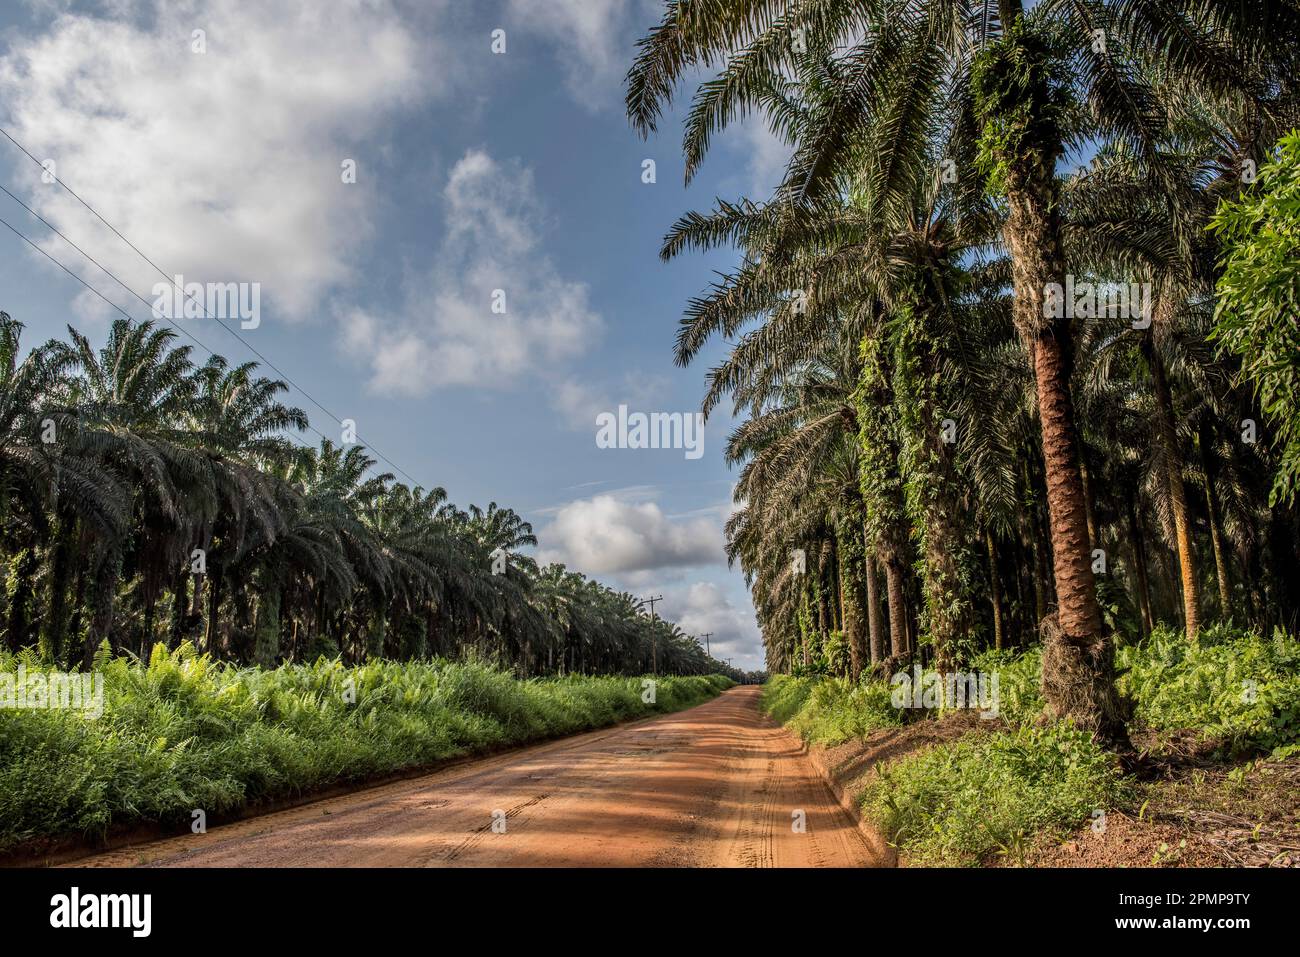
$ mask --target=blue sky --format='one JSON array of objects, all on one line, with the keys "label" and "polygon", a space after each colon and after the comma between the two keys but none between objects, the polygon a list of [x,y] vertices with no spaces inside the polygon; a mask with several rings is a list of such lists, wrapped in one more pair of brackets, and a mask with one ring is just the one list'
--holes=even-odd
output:
[{"label": "blue sky", "polygon": [[[660,17],[654,0],[453,0],[290,3],[196,0],[178,3],[13,3],[0,12],[0,116],[3,126],[165,270],[191,281],[260,283],[262,324],[241,334],[319,404],[356,423],[361,438],[421,484],[445,486],[454,502],[510,505],[534,522],[541,555],[642,595],[663,594],[658,610],[691,633],[713,632],[713,651],[744,667],[761,667],[761,647],[742,576],[726,567],[721,538],[735,477],[721,457],[730,422],[723,413],[707,425],[702,458],[689,460],[681,449],[598,449],[595,416],[623,404],[641,412],[697,410],[705,372],[721,355],[718,343],[689,369],[676,369],[670,353],[682,306],[733,260],[729,253],[659,262],[658,241],[680,213],[772,185],[784,150],[761,126],[747,126],[723,137],[689,191],[682,186],[679,115],[667,119],[658,138],[643,143],[623,117],[621,81],[639,36]],[[101,339],[114,312],[7,231],[0,229],[0,307],[27,325],[27,345],[63,334],[66,323]],[[160,276],[6,141],[0,141],[0,181],[146,298]],[[0,215],[137,318],[150,312],[2,194]],[[254,356],[209,319],[180,320],[198,340],[234,360]],[[291,395],[321,432],[338,439],[340,427],[297,389]],[[494,289],[505,290],[505,315],[490,310]],[[641,182],[645,159],[655,160],[656,183]],[[493,30],[505,30],[505,53],[492,53]],[[356,183],[341,181],[346,160],[355,161]]]}]

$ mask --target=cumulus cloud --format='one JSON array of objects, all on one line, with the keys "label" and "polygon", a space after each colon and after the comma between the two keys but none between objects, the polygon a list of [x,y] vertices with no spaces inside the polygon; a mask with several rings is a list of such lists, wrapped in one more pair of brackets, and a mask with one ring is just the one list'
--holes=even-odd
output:
[{"label": "cumulus cloud", "polygon": [[717,583],[710,581],[697,581],[683,589],[665,588],[666,617],[671,617],[685,633],[698,636],[711,632],[708,644],[713,657],[721,659],[732,657],[734,665],[749,669],[763,668],[763,654],[760,634],[752,607],[748,602],[733,601]]},{"label": "cumulus cloud", "polygon": [[351,351],[368,355],[371,366],[370,388],[382,394],[422,396],[437,388],[452,386],[509,387],[523,374],[535,372],[580,355],[598,338],[604,322],[589,304],[587,284],[564,279],[542,249],[544,212],[538,202],[531,172],[517,161],[499,162],[482,150],[470,150],[453,166],[444,189],[445,233],[433,263],[407,290],[405,307],[396,315],[381,316],[355,309],[342,315],[343,344]]},{"label": "cumulus cloud", "polygon": [[[447,3],[437,0],[416,18],[387,0],[341,0],[327,5],[279,0],[194,0],[146,6],[139,17],[62,14],[40,35],[12,34],[8,53],[0,62],[0,96],[9,129],[40,159],[53,159],[57,173],[162,267],[200,282],[260,281],[265,302],[289,317],[306,317],[329,290],[353,278],[352,255],[371,234],[378,130],[399,110],[449,91],[454,45],[427,25]],[[39,182],[39,169],[23,160],[34,207],[61,229],[92,248],[98,258],[147,298],[159,276],[58,186]],[[341,183],[341,162],[357,160],[357,183]],[[69,262],[80,258],[57,241],[47,249]],[[195,30],[202,30],[206,53],[193,51]]]},{"label": "cumulus cloud", "polygon": [[665,514],[656,502],[637,502],[607,494],[570,503],[560,508],[549,525],[539,533],[542,549],[539,557],[544,561],[559,561],[590,574],[633,574],[657,570],[714,564],[724,562],[722,531],[717,522],[704,518],[677,520]]}]

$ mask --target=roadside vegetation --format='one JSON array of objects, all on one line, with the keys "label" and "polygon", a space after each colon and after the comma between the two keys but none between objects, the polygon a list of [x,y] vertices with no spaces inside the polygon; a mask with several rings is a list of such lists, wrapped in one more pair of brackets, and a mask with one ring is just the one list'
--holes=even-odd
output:
[{"label": "roadside vegetation", "polygon": [[[571,676],[524,680],[483,663],[436,660],[403,663],[378,661],[352,666],[323,658],[310,665],[285,664],[273,669],[243,668],[215,661],[185,644],[171,651],[158,644],[147,662],[101,654],[93,665],[104,680],[104,714],[91,721],[75,710],[31,708],[0,713],[0,851],[35,838],[80,835],[93,838],[135,823],[188,827],[197,808],[212,820],[267,802],[428,766],[454,757],[555,737],[692,706],[715,696],[734,682],[722,675],[656,678]],[[0,654],[0,675],[39,668],[36,656]]]},{"label": "roadside vegetation", "polygon": [[[914,865],[978,865],[1002,860],[1015,861],[1036,841],[1060,839],[1119,807],[1136,813],[1153,795],[1116,756],[1070,722],[1048,719],[1040,692],[1041,654],[1034,650],[1022,654],[986,653],[968,663],[972,671],[998,676],[998,717],[983,728],[978,720],[948,741],[927,745],[882,764],[854,796],[866,819]],[[1300,753],[1300,643],[1279,631],[1269,638],[1225,625],[1204,629],[1196,646],[1189,646],[1181,632],[1164,626],[1142,641],[1119,647],[1120,691],[1133,704],[1132,736],[1143,739],[1146,754],[1169,760],[1191,745],[1202,757],[1201,770],[1240,761],[1241,774],[1261,759],[1263,767]],[[892,703],[889,679],[777,676],[763,690],[762,709],[813,745],[833,747],[854,739],[870,740],[875,731],[954,717],[954,709],[900,709]]]}]

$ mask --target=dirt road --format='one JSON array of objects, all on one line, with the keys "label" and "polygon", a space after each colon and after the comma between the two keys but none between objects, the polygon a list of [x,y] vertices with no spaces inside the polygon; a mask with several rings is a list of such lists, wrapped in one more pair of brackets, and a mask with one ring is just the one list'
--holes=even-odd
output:
[{"label": "dirt road", "polygon": [[[186,836],[114,851],[76,862],[77,866],[658,866],[870,866],[871,854],[854,824],[800,752],[797,740],[757,712],[758,687],[738,687],[694,709],[461,764],[435,773]],[[803,812],[804,830],[796,830],[796,812]]]}]

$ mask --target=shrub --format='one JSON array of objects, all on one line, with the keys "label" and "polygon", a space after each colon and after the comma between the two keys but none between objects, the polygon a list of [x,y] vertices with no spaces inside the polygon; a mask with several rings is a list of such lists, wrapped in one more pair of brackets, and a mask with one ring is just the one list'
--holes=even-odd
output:
[{"label": "shrub", "polygon": [[971,666],[974,671],[996,674],[998,678],[999,706],[999,718],[1011,724],[1031,724],[1042,714],[1045,704],[1041,691],[1041,650],[1036,648],[1021,654],[1007,650],[986,652],[974,658]]},{"label": "shrub", "polygon": [[1292,504],[1300,487],[1300,402],[1296,383],[1300,373],[1300,332],[1296,320],[1300,296],[1300,131],[1293,131],[1280,140],[1274,159],[1259,170],[1257,186],[1235,201],[1223,200],[1211,225],[1223,245],[1214,335],[1223,350],[1240,359],[1242,376],[1252,384],[1262,410],[1276,430],[1275,446],[1281,452],[1269,504]]}]

